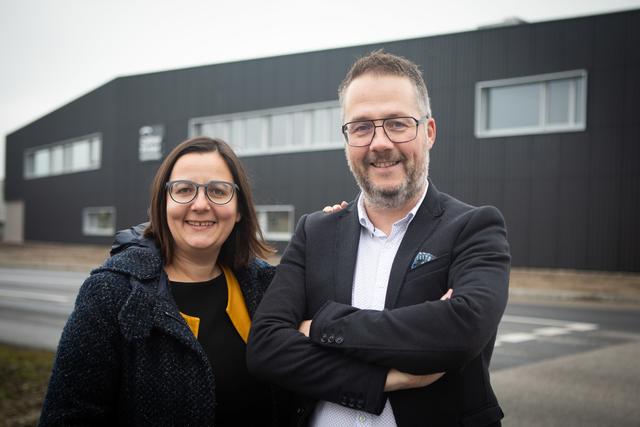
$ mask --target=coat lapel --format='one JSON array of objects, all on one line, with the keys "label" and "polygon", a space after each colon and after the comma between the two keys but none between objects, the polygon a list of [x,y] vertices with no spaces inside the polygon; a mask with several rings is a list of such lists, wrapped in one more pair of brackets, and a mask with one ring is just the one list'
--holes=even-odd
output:
[{"label": "coat lapel", "polygon": [[154,306],[155,310],[154,322],[154,326],[159,329],[172,336],[189,348],[197,352],[201,357],[204,356],[204,351],[194,335],[183,317],[182,317],[169,288],[168,276],[162,271],[158,280],[155,295],[155,302]]},{"label": "coat lapel", "polygon": [[351,304],[353,283],[360,233],[360,225],[358,220],[357,207],[357,198],[349,207],[340,212],[336,232],[334,257],[336,257],[335,284],[335,294],[336,302],[347,304]]},{"label": "coat lapel", "polygon": [[385,308],[389,309],[394,308],[403,284],[406,273],[409,271],[412,261],[425,240],[429,237],[436,227],[444,210],[441,206],[439,192],[430,180],[429,187],[424,200],[410,224],[401,243],[391,268],[385,302]]}]

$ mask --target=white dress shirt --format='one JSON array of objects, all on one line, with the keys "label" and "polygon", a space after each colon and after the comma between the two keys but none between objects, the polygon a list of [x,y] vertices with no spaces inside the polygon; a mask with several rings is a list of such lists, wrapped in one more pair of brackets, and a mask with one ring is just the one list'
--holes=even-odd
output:
[{"label": "white dress shirt", "polygon": [[[427,191],[426,189],[422,196],[408,214],[402,219],[394,223],[388,236],[372,224],[367,215],[362,194],[360,196],[357,203],[358,215],[361,228],[352,292],[352,306],[362,309],[384,310],[386,295],[391,268],[397,252],[409,225],[423,201]],[[318,403],[311,418],[310,427],[368,426],[373,427],[396,427],[395,418],[388,398],[383,411],[379,416],[333,403],[324,401]]]}]

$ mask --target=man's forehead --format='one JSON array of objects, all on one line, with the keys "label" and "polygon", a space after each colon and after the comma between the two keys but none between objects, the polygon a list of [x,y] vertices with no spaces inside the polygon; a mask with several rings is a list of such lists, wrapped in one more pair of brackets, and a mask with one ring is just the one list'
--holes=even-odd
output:
[{"label": "man's forehead", "polygon": [[416,88],[408,77],[389,74],[366,73],[354,79],[345,90],[343,101],[343,115],[345,119],[353,120],[377,118],[381,114],[387,117],[414,115],[419,108]]},{"label": "man's forehead", "polygon": [[371,71],[358,76],[353,79],[346,88],[345,92],[348,92],[352,87],[356,87],[365,82],[375,80],[381,81],[394,82],[399,85],[405,85],[407,84],[413,86],[413,82],[411,80],[408,76],[392,74],[388,73],[377,72]]}]

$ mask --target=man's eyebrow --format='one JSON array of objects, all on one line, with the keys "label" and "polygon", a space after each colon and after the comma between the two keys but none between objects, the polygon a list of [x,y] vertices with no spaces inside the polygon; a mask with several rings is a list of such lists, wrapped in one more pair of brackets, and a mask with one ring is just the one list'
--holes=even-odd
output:
[{"label": "man's eyebrow", "polygon": [[347,121],[348,122],[361,121],[368,121],[381,120],[389,118],[406,117],[410,117],[412,116],[406,113],[392,113],[385,115],[382,117],[372,117],[368,115],[362,115],[356,116]]}]

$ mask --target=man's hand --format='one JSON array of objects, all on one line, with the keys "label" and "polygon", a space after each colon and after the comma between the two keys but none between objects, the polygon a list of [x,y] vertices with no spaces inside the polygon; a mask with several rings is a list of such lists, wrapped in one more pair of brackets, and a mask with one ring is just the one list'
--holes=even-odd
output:
[{"label": "man's hand", "polygon": [[311,324],[312,320],[304,320],[299,326],[298,330],[307,337],[309,337],[310,329]]},{"label": "man's hand", "polygon": [[[406,389],[425,387],[433,383],[442,377],[445,373],[443,372],[424,375],[415,375],[402,372],[392,368],[388,372],[384,390],[385,392],[389,392]],[[449,289],[439,300],[449,300],[453,294],[453,289]]]},{"label": "man's hand", "polygon": [[[426,387],[439,379],[445,374],[444,372],[424,375],[415,375],[402,372],[392,368],[388,372],[384,390],[385,392],[389,392],[399,390]],[[299,326],[298,330],[307,337],[309,336],[312,320],[303,320]],[[450,300],[454,289],[449,289],[441,298],[441,300]],[[332,207],[326,207],[325,210],[329,208],[330,209]]]},{"label": "man's hand", "polygon": [[322,211],[325,213],[334,213],[339,211],[347,207],[348,205],[347,201],[343,201],[339,204],[335,204],[332,206],[325,206]]},{"label": "man's hand", "polygon": [[410,389],[425,387],[435,382],[445,374],[444,372],[422,375],[415,375],[402,372],[392,368],[388,372],[384,389],[385,392],[391,392],[399,390]]}]

